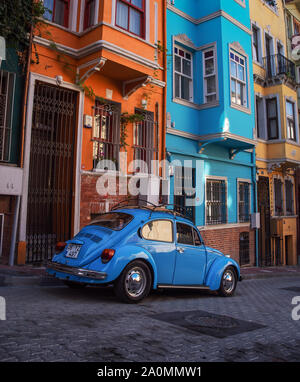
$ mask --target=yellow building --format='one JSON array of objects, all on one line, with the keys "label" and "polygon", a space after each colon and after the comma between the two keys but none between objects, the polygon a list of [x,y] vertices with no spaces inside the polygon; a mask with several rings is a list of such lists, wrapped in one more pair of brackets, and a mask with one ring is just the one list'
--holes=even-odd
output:
[{"label": "yellow building", "polygon": [[296,178],[295,174],[300,163],[300,147],[296,69],[294,62],[288,59],[287,35],[285,25],[285,2],[281,0],[250,0],[250,13],[252,25],[253,66],[256,113],[256,140],[257,188],[258,210],[261,215],[261,226],[258,239],[259,259],[260,265],[292,265],[297,264],[297,229],[296,194],[295,190]]}]

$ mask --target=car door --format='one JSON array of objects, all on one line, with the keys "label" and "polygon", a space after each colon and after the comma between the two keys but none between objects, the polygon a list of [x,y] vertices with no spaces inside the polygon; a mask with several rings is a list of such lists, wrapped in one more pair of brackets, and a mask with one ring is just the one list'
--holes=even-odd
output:
[{"label": "car door", "polygon": [[174,237],[174,232],[173,221],[168,219],[156,219],[146,223],[141,230],[141,236],[143,239],[143,246],[152,256],[157,268],[157,284],[172,284],[174,272],[176,256],[176,251]]},{"label": "car door", "polygon": [[173,281],[173,285],[203,285],[204,281],[206,266],[206,250],[196,229],[191,225],[179,222],[176,222],[176,259],[174,276]]}]

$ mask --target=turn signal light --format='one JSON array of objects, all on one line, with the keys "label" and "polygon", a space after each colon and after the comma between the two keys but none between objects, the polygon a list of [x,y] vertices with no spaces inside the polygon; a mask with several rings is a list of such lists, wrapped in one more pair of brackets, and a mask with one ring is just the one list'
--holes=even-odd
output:
[{"label": "turn signal light", "polygon": [[59,253],[63,251],[67,245],[67,243],[63,242],[59,242],[56,244],[55,251],[57,253]]},{"label": "turn signal light", "polygon": [[115,253],[115,250],[111,249],[104,249],[104,250],[101,255],[101,257],[102,263],[106,264],[107,263],[111,260]]}]

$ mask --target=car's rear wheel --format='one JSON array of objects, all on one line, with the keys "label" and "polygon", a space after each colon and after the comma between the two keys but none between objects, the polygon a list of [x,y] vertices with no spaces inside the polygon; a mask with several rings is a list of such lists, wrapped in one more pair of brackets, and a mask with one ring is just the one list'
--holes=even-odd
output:
[{"label": "car's rear wheel", "polygon": [[224,270],[221,280],[220,287],[218,291],[220,295],[225,297],[229,297],[233,295],[235,291],[237,283],[237,274],[234,268],[230,266]]},{"label": "car's rear wheel", "polygon": [[87,284],[83,283],[79,283],[67,280],[64,280],[64,284],[70,288],[75,289],[81,289],[87,286]]},{"label": "car's rear wheel", "polygon": [[119,278],[115,281],[114,288],[115,293],[118,298],[125,302],[130,303],[135,303],[139,302],[146,297],[149,293],[151,288],[152,282],[152,277],[151,272],[148,266],[142,261],[136,260],[127,265],[124,269]]}]

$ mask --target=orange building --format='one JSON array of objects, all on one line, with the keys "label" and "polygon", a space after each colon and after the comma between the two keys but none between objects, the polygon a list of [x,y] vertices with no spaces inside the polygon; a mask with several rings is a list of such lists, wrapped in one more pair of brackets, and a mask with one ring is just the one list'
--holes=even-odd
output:
[{"label": "orange building", "polygon": [[[23,136],[23,181],[18,248],[18,263],[37,262],[51,257],[56,242],[66,240],[75,234],[96,215],[110,208],[116,201],[124,199],[125,191],[121,197],[119,191],[104,194],[99,191],[99,179],[104,173],[109,180],[103,185],[111,187],[110,177],[117,176],[117,185],[126,185],[134,173],[144,174],[139,177],[149,180],[149,186],[160,189],[162,171],[157,172],[154,180],[149,176],[151,160],[163,160],[165,150],[165,71],[166,55],[163,48],[165,40],[165,0],[44,0],[44,4],[49,10],[44,14],[45,23],[40,26],[40,33],[34,33],[32,56],[36,53],[38,63],[31,64],[28,88],[26,125]],[[126,155],[126,164],[139,158],[149,164],[149,168],[127,168],[122,159]]]}]

